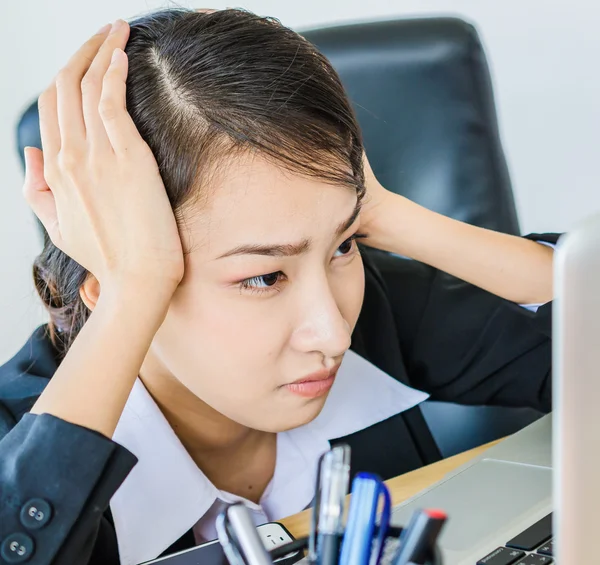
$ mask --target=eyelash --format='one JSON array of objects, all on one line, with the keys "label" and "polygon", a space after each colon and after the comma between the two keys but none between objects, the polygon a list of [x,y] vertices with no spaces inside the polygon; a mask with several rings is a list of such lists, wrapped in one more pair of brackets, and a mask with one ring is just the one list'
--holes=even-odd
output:
[{"label": "eyelash", "polygon": [[[280,291],[279,285],[281,278],[285,276],[282,271],[275,272],[257,276],[242,280],[238,284],[241,291],[248,291],[252,293],[259,293],[259,294],[271,292],[273,291],[278,292]],[[368,235],[356,233],[342,242],[338,248],[350,241],[353,243],[351,250],[344,254],[336,258],[346,257],[350,256],[353,249],[356,250],[354,242],[359,239],[365,239]],[[276,275],[278,280],[272,285],[264,287],[258,287],[253,285],[252,283],[259,283],[266,277],[273,276],[271,275]]]}]

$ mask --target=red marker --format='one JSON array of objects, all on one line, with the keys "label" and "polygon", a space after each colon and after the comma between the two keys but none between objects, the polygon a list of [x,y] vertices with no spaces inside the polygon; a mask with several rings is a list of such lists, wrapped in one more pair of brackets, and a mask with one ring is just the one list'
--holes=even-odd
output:
[{"label": "red marker", "polygon": [[400,537],[400,545],[398,553],[393,561],[393,565],[405,565],[414,563],[416,565],[425,565],[432,555],[439,534],[447,518],[446,513],[440,510],[429,509],[415,511],[406,529],[404,529]]}]

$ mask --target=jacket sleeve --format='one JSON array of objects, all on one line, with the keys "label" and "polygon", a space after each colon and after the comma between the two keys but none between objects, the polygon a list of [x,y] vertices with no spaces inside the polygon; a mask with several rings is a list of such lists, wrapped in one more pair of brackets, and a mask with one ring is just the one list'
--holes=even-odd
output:
[{"label": "jacket sleeve", "polygon": [[104,515],[110,499],[137,461],[134,455],[118,444],[96,432],[67,422],[47,414],[25,414],[16,425],[11,425],[9,412],[0,404],[0,430],[11,428],[0,440],[0,563],[26,563],[30,565],[82,565],[94,563],[118,564],[118,555],[114,531]]},{"label": "jacket sleeve", "polygon": [[[412,385],[431,394],[432,399],[474,405],[529,406],[545,412],[551,410],[551,303],[547,303],[534,312],[421,263],[388,255],[376,254],[375,262],[388,294],[396,323],[401,349]],[[527,237],[533,240],[557,243],[558,234],[534,234]]]}]

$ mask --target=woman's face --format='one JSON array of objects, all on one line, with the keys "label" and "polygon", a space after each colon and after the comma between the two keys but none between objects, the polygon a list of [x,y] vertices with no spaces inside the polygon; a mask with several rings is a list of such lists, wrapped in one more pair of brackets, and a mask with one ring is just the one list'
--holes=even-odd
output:
[{"label": "woman's face", "polygon": [[[227,418],[252,429],[276,432],[306,424],[319,414],[343,356],[350,345],[351,335],[362,305],[364,286],[363,264],[354,240],[358,225],[356,193],[349,189],[298,176],[257,157],[248,156],[231,162],[208,190],[208,200],[187,216],[182,231],[183,244],[187,252],[185,276],[173,297],[166,319],[155,337],[145,364],[164,375],[175,378],[204,403]],[[311,383],[293,384],[307,379],[319,379]]]}]

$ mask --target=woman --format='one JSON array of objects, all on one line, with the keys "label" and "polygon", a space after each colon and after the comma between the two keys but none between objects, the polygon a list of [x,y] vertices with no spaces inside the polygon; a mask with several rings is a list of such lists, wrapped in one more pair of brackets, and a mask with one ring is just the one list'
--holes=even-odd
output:
[{"label": "woman", "polygon": [[[36,556],[36,563],[135,564],[214,537],[214,517],[228,501],[245,499],[259,523],[299,511],[311,503],[315,464],[319,454],[335,441],[346,440],[353,449],[353,467],[392,477],[440,457],[416,404],[427,397],[477,404],[527,405],[550,409],[550,324],[546,305],[537,314],[518,305],[551,301],[552,249],[530,240],[494,233],[443,218],[383,189],[364,157],[359,128],[335,71],[311,44],[277,22],[234,9],[207,13],[170,10],[101,30],[81,48],[39,100],[43,152],[28,148],[25,196],[51,238],[33,267],[37,287],[51,314],[51,323],[38,329],[22,350],[0,370],[0,539],[4,559]],[[409,261],[356,248],[358,239],[365,245],[417,259]],[[553,243],[556,236],[535,237]]]}]

